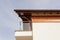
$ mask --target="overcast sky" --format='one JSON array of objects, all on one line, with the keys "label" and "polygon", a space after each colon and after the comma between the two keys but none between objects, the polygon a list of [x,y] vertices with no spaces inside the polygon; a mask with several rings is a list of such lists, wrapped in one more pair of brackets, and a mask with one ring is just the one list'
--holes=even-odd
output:
[{"label": "overcast sky", "polygon": [[60,0],[12,0],[12,4],[13,3],[15,9],[60,9]]},{"label": "overcast sky", "polygon": [[18,21],[22,19],[19,19],[18,15],[12,10],[17,9],[60,9],[60,0],[0,0],[0,40],[14,40],[14,36],[13,38],[14,34],[14,32],[17,28],[18,30],[19,28],[20,27],[18,22],[20,22]]}]

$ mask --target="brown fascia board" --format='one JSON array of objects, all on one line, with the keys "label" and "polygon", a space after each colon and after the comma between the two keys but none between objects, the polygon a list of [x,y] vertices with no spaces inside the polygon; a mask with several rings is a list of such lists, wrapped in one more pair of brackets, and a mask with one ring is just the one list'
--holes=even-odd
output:
[{"label": "brown fascia board", "polygon": [[15,10],[13,11],[20,12],[60,12],[60,10],[27,10],[23,9],[25,10]]},{"label": "brown fascia board", "polygon": [[[21,10],[15,9],[17,10],[13,10],[19,15],[21,13],[30,13],[35,14],[35,12],[39,12],[37,13],[41,12],[59,12],[60,14],[60,10],[27,10],[23,9]],[[53,15],[56,16],[60,16],[60,15]],[[39,15],[37,14],[36,14],[37,16]],[[51,16],[50,14],[49,16]],[[49,13],[47,13],[47,14],[48,14]],[[44,15],[43,14],[43,16],[44,16]]]}]

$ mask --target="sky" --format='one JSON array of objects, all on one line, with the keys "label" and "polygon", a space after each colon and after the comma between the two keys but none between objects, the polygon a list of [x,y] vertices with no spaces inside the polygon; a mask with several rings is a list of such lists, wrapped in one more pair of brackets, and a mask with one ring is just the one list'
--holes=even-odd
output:
[{"label": "sky", "polygon": [[13,3],[15,9],[60,9],[60,0],[12,0],[12,4]]},{"label": "sky", "polygon": [[[17,17],[19,16],[14,12],[14,9],[40,9],[38,10],[44,9],[42,10],[46,9],[50,9],[48,10],[52,9],[56,9],[59,10],[60,8],[60,0],[0,0],[0,40],[10,40],[14,40],[14,34],[15,30],[16,30],[20,29],[21,30],[20,26],[19,23],[21,20],[22,22],[21,18]],[[3,39],[3,38],[4,38],[5,39]]]}]

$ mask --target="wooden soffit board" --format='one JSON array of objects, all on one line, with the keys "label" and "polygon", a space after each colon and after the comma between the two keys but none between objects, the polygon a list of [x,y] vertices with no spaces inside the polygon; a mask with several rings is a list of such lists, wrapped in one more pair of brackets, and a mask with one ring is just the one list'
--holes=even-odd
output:
[{"label": "wooden soffit board", "polygon": [[25,13],[27,15],[31,15],[32,22],[60,22],[60,10],[13,10],[19,15],[21,13]]},{"label": "wooden soffit board", "polygon": [[60,22],[60,17],[32,17],[32,22],[35,23],[46,22]]}]

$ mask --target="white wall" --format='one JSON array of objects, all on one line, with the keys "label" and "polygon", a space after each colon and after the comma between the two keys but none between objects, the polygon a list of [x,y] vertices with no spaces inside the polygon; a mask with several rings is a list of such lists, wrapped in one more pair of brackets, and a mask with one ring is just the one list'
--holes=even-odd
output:
[{"label": "white wall", "polygon": [[60,23],[33,23],[33,40],[60,40]]}]

